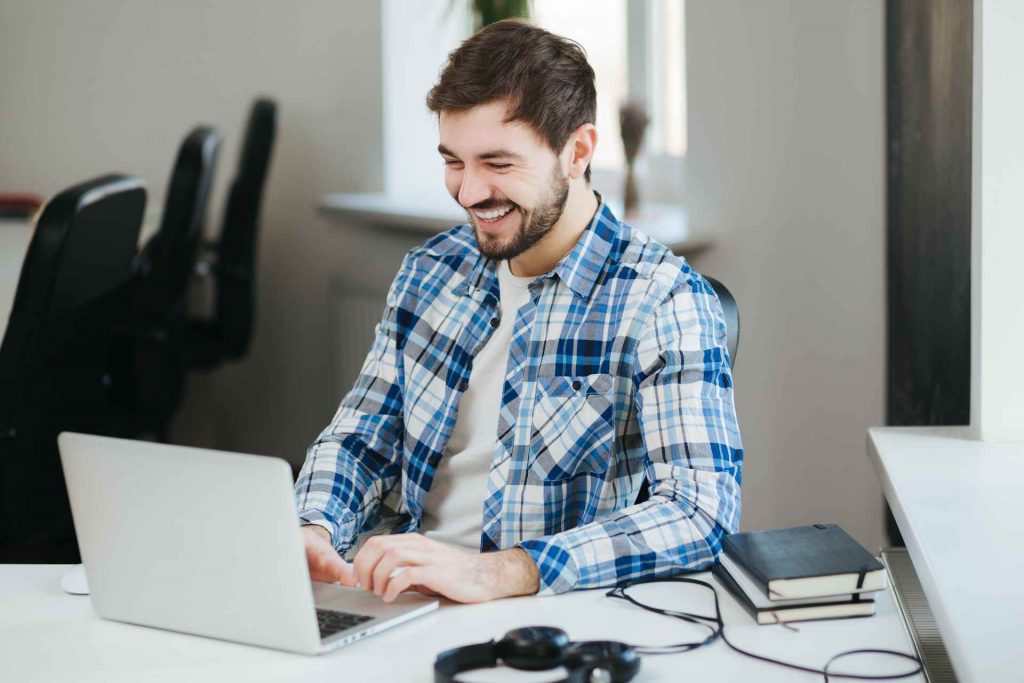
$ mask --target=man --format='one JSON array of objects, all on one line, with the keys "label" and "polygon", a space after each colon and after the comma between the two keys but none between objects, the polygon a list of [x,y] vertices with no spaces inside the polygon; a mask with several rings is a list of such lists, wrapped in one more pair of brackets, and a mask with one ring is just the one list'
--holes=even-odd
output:
[{"label": "man", "polygon": [[[590,164],[596,144],[594,74],[580,46],[520,21],[489,25],[455,50],[426,103],[438,116],[446,188],[471,219],[408,253],[388,295],[386,309],[359,379],[310,450],[295,488],[311,577],[374,591],[388,602],[409,588],[465,602],[611,585],[630,578],[702,568],[714,561],[723,535],[738,529],[742,451],[734,410],[724,319],[714,291],[686,262],[615,218],[590,187]],[[339,557],[379,523],[385,508],[398,516],[391,534],[369,537],[350,566]],[[636,502],[645,481],[651,486],[649,500]]]}]

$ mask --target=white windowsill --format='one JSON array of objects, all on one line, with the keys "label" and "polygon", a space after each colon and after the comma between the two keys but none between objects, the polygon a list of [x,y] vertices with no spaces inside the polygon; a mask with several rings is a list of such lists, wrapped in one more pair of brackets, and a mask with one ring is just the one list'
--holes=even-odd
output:
[{"label": "white windowsill", "polygon": [[[381,193],[332,194],[322,197],[318,209],[327,216],[378,228],[421,235],[425,238],[467,221],[466,215],[447,197],[425,199],[399,196]],[[677,255],[691,256],[712,246],[713,242],[709,237],[695,234],[691,231],[685,209],[679,205],[653,202],[643,205],[635,214],[625,217],[625,221],[668,247]],[[616,216],[622,219],[621,200],[605,196],[606,201]]]}]

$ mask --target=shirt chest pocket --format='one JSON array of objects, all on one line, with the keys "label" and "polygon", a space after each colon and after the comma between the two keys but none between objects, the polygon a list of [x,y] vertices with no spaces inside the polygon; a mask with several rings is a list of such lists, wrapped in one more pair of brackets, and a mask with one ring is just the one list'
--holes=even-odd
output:
[{"label": "shirt chest pocket", "polygon": [[538,378],[531,424],[530,461],[531,476],[536,480],[552,481],[568,479],[583,474],[602,476],[608,468],[614,439],[613,378],[605,373],[582,376],[551,376]]}]

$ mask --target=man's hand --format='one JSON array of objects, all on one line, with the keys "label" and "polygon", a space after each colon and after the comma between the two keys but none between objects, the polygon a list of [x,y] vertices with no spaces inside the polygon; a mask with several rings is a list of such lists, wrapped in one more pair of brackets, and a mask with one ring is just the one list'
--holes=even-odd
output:
[{"label": "man's hand", "polygon": [[459,602],[472,603],[519,595],[535,594],[539,588],[539,574],[532,560],[526,552],[519,548],[480,554],[459,549],[415,533],[371,536],[352,562],[356,580],[364,589],[372,591],[389,603],[402,592],[409,589],[428,594],[438,594]]},{"label": "man's hand", "polygon": [[313,581],[332,583],[339,583],[346,586],[354,586],[356,582],[351,566],[341,558],[332,545],[329,532],[323,527],[316,525],[306,525],[301,528],[310,575]]}]

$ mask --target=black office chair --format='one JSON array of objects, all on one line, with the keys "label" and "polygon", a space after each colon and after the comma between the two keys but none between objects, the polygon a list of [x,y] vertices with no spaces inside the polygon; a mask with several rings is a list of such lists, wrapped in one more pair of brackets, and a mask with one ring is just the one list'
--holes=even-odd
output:
[{"label": "black office chair", "polygon": [[740,333],[740,317],[737,302],[728,288],[718,280],[709,276],[702,276],[712,286],[720,301],[725,319],[727,331],[727,349],[729,354],[731,367],[734,368],[736,363]]},{"label": "black office chair", "polygon": [[135,262],[135,277],[128,316],[117,327],[110,357],[110,403],[118,409],[117,417],[108,428],[109,433],[122,436],[137,436],[147,432],[166,442],[169,422],[178,409],[184,385],[187,360],[185,346],[187,289],[195,263],[221,138],[217,130],[197,126],[186,138],[180,147],[170,179],[159,230],[147,243]]},{"label": "black office chair", "polygon": [[24,260],[0,355],[0,562],[78,562],[78,551],[56,443],[57,433],[66,430],[94,432],[104,423],[102,379],[113,325],[127,303],[127,289],[147,197],[140,179],[111,174],[62,191],[46,205],[38,221]]},{"label": "black office chair", "polygon": [[261,202],[275,137],[276,121],[276,103],[269,99],[258,99],[251,108],[239,160],[237,172],[229,190],[220,237],[215,248],[215,260],[210,266],[214,274],[216,304],[213,320],[194,319],[189,321],[188,349],[190,366],[209,370],[224,361],[241,359],[247,353],[254,328],[256,251]]},{"label": "black office chair", "polygon": [[[704,275],[705,279],[715,292],[718,297],[722,307],[727,329],[727,348],[730,360],[730,367],[734,369],[738,352],[740,328],[740,320],[737,302],[731,292],[717,279]],[[642,503],[650,498],[649,482],[645,479],[641,487],[635,503]]]}]

